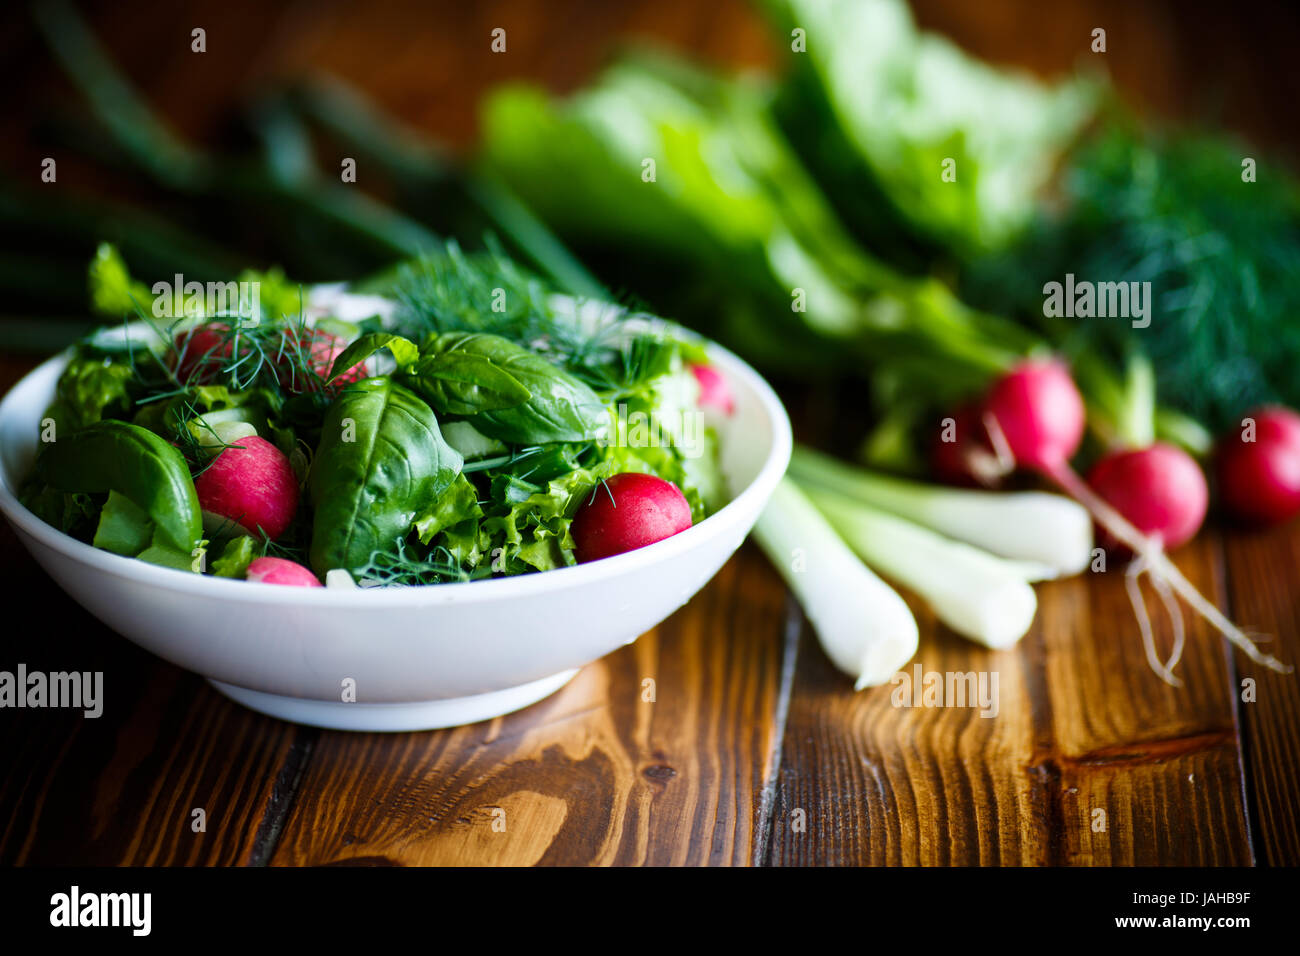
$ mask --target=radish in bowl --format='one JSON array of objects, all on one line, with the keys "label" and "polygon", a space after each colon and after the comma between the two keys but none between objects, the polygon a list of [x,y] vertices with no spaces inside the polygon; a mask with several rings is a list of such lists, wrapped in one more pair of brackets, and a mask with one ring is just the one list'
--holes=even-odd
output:
[{"label": "radish in bowl", "polygon": [[[442,332],[410,339],[395,332],[359,334],[331,364],[331,373],[364,363],[370,377],[329,392],[290,393],[280,387],[273,366],[258,370],[256,378],[195,387],[187,402],[232,445],[258,444],[218,426],[222,421],[256,422],[257,436],[286,456],[302,488],[297,513],[273,546],[255,541],[250,580],[207,573],[203,549],[222,559],[221,541],[202,542],[196,486],[220,455],[188,429],[187,409],[164,398],[119,431],[158,461],[136,474],[166,476],[170,502],[186,502],[187,518],[165,524],[177,563],[153,563],[92,546],[94,517],[84,538],[64,532],[26,491],[41,446],[39,424],[54,399],[59,378],[81,358],[75,348],[37,368],[0,402],[0,507],[32,554],[70,594],[109,626],[170,661],[201,673],[232,698],[266,713],[320,726],[365,730],[409,730],[461,724],[518,709],[555,691],[581,667],[653,627],[707,582],[745,537],[786,467],[790,448],[789,425],[779,401],[758,375],[725,350],[708,345],[707,356],[735,396],[735,414],[719,426],[711,447],[727,498],[706,503],[678,470],[672,445],[618,441],[613,425],[617,405],[653,400],[626,380],[617,394],[556,365],[554,357],[491,333]],[[569,532],[575,515],[604,481],[631,471],[674,483],[691,510],[691,526],[659,541],[600,560],[579,564]],[[298,570],[298,586],[266,586],[287,570],[266,558],[290,560],[321,580],[342,568],[357,587],[316,587]],[[132,347],[144,375],[168,383],[164,342],[154,354]],[[706,350],[694,341],[653,371],[676,375]],[[128,487],[141,520],[150,520],[153,497]],[[257,477],[232,472],[230,492],[247,495]],[[341,703],[338,689],[345,678],[356,683],[357,702]],[[60,430],[59,444],[74,449],[76,429]],[[402,543],[383,544],[391,528],[407,529]],[[132,325],[123,334],[146,340],[150,330]],[[123,360],[118,352],[98,352],[92,361]],[[584,608],[584,627],[572,627],[575,607]]]}]

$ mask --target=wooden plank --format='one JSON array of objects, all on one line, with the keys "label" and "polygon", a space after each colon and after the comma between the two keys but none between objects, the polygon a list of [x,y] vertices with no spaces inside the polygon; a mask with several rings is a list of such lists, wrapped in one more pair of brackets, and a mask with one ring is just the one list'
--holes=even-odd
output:
[{"label": "wooden plank", "polygon": [[[1040,742],[1036,763],[1054,784],[1050,795],[1060,802],[1055,816],[1060,840],[1056,861],[1089,865],[1214,865],[1247,864],[1253,861],[1246,818],[1236,719],[1231,703],[1230,676],[1220,636],[1185,606],[1182,610],[1187,636],[1185,651],[1175,671],[1183,686],[1169,686],[1149,668],[1132,607],[1123,584],[1123,567],[1112,564],[1107,574],[1092,574],[1054,586],[1052,613],[1044,616],[1042,711],[1051,724],[1045,748]],[[1172,556],[1189,580],[1211,600],[1224,607],[1221,577],[1222,554],[1217,536],[1207,532]],[[1156,593],[1143,589],[1161,659],[1167,656],[1172,636],[1171,623]]]},{"label": "wooden plank", "polygon": [[[197,677],[155,658],[105,627],[65,595],[26,552],[6,522],[0,521],[0,563],[8,593],[20,601],[6,633],[6,652],[0,668],[13,672],[21,662],[31,671],[103,671],[103,712],[98,718],[86,718],[80,710],[6,709],[0,743],[0,864],[5,865],[227,865],[248,861],[279,770],[285,763],[296,731],[292,726],[257,715],[227,701]],[[0,359],[0,394],[37,363],[37,359]],[[193,809],[204,809],[207,830],[198,834],[192,829]]]},{"label": "wooden plank", "polygon": [[[1036,625],[1016,649],[995,653],[961,640],[937,624],[928,610],[911,601],[923,631],[915,662],[926,672],[997,672],[1000,699],[996,717],[984,718],[968,707],[898,707],[890,685],[857,694],[825,659],[810,632],[803,637],[785,737],[773,828],[771,862],[779,864],[1033,864],[1245,862],[1251,861],[1226,669],[1218,643],[1188,615],[1189,634],[1180,690],[1165,686],[1147,667],[1119,572],[1041,585]],[[1177,556],[1188,577],[1213,596],[1215,543],[1207,538]],[[1093,833],[1094,810],[1105,810],[1106,831]]]},{"label": "wooden plank", "polygon": [[769,862],[779,865],[940,865],[970,863],[1026,863],[1043,861],[1042,837],[1032,822],[1039,814],[1026,770],[1032,756],[1025,655],[1017,651],[994,652],[972,645],[939,626],[928,609],[908,596],[922,630],[921,644],[914,661],[926,672],[997,672],[1000,704],[997,717],[981,718],[975,709],[895,706],[893,698],[903,688],[886,685],[855,694],[849,679],[835,670],[822,652],[810,627],[802,635],[778,782]]},{"label": "wooden plank", "polygon": [[[1300,865],[1300,685],[1294,672],[1283,675],[1257,665],[1239,653],[1233,653],[1234,680],[1230,691],[1240,714],[1252,824],[1259,862],[1271,865]],[[1296,569],[1300,567],[1300,524],[1295,523],[1263,533],[1231,533],[1225,536],[1227,583],[1231,613],[1240,625],[1273,639],[1264,647],[1292,667],[1300,666],[1300,591],[1296,584]],[[1253,700],[1246,700],[1245,680],[1254,680]]]},{"label": "wooden plank", "polygon": [[[783,593],[776,575],[753,546],[746,546],[694,600],[636,643],[586,667],[558,694],[524,711],[467,727],[407,735],[320,733],[307,764],[300,791],[271,860],[273,864],[525,865],[530,864],[745,864],[751,861],[764,782],[771,772],[781,663]],[[648,679],[654,681],[653,701],[645,700]]]},{"label": "wooden plank", "polygon": [[[31,671],[102,671],[104,711],[98,719],[65,709],[6,710],[0,752],[0,865],[229,865],[247,862],[279,769],[286,760],[295,732],[292,726],[254,714],[222,698],[203,681],[144,652],[109,630],[72,601],[28,558],[6,523],[0,531],[0,562],[9,585],[31,615],[8,631],[3,668],[12,672],[21,661]],[[206,832],[192,831],[192,811],[200,807],[206,816]]]}]

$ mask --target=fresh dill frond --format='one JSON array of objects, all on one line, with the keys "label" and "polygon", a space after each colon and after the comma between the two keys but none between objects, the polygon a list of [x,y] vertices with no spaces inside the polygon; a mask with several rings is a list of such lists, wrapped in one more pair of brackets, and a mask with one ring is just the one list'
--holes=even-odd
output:
[{"label": "fresh dill frond", "polygon": [[401,587],[466,581],[470,580],[470,575],[463,570],[450,551],[440,546],[431,549],[427,558],[422,559],[409,553],[403,539],[396,539],[393,551],[376,550],[372,553],[366,563],[350,572],[356,581],[386,587]]},{"label": "fresh dill frond", "polygon": [[525,346],[570,372],[606,399],[635,390],[637,386],[663,370],[657,360],[679,344],[662,334],[628,325],[635,320],[661,322],[646,314],[611,304],[609,313],[590,321],[577,317],[592,304],[570,299],[562,315],[557,304],[558,292],[507,258],[491,241],[487,252],[467,254],[452,240],[440,251],[425,255],[400,269],[393,294],[399,303],[398,324],[401,333],[416,341],[445,332],[468,331],[499,335]]}]

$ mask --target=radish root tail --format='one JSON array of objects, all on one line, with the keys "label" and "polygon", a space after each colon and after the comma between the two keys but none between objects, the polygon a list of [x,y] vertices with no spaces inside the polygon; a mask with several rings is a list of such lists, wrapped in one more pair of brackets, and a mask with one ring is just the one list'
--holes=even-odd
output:
[{"label": "radish root tail", "polygon": [[1140,577],[1147,569],[1145,559],[1139,558],[1130,563],[1125,576],[1125,587],[1137,621],[1148,663],[1152,670],[1167,683],[1175,687],[1181,686],[1182,682],[1173,674],[1169,665],[1160,663],[1155,644],[1153,631],[1145,602],[1141,593]]},{"label": "radish root tail", "polygon": [[[1068,494],[1087,508],[1099,524],[1143,561],[1138,573],[1145,571],[1151,575],[1153,583],[1163,600],[1170,591],[1176,594],[1254,662],[1281,673],[1289,673],[1294,669],[1261,650],[1244,631],[1231,622],[1218,608],[1203,596],[1167,557],[1160,541],[1144,535],[1086,484],[1068,465],[1064,463],[1048,475]],[[1182,621],[1180,613],[1175,623],[1175,654],[1171,655],[1170,664],[1176,664],[1182,652]],[[1150,638],[1150,622],[1147,618],[1143,635],[1144,643]],[[1154,670],[1167,680],[1166,669],[1152,664]],[[1141,629],[1146,613],[1144,607],[1138,618]]]}]

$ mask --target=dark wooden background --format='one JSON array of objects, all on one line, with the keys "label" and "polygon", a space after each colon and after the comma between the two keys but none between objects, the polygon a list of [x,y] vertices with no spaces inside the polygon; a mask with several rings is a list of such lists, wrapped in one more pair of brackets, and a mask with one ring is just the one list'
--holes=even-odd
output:
[{"label": "dark wooden background", "polygon": [[[106,712],[98,721],[56,711],[0,713],[0,864],[352,865],[590,863],[789,864],[1295,864],[1300,861],[1300,698],[1296,677],[1261,672],[1199,626],[1192,627],[1177,690],[1148,671],[1118,573],[1043,585],[1035,627],[1016,649],[994,653],[960,640],[916,605],[924,634],[916,661],[929,671],[999,671],[1002,713],[990,721],[966,709],[894,709],[887,688],[858,693],[831,667],[777,575],[749,544],[697,598],[635,644],[589,666],[558,695],[515,715],[449,731],[408,735],[346,734],[292,726],[240,709],[194,677],[141,652],[70,603],[27,557],[6,525],[0,532],[0,579],[10,607],[0,668],[105,670]],[[333,71],[368,89],[385,107],[461,148],[473,142],[475,98],[504,77],[534,76],[562,90],[582,83],[619,39],[648,35],[732,64],[762,65],[773,58],[761,24],[739,0],[627,2],[525,2],[437,5],[393,2],[288,4],[269,14],[263,4],[127,2],[86,7],[120,63],[176,126],[201,141],[217,141],[225,112],[266,78],[313,69]],[[1294,156],[1300,75],[1293,67],[1296,19],[1291,5],[994,0],[973,4],[919,0],[918,18],[982,55],[1055,75],[1085,56],[1091,27],[1108,27],[1107,66],[1130,96],[1154,113],[1212,116]],[[1175,556],[1192,581],[1239,621],[1273,635],[1279,657],[1300,661],[1300,603],[1294,583],[1300,527],[1257,535],[1209,530]],[[62,85],[15,8],[1,14],[0,55],[11,93],[0,115],[4,167],[20,173],[33,154],[25,133]],[[210,52],[197,70],[187,47],[190,28],[208,28]],[[0,356],[0,391],[26,371],[32,358]],[[509,27],[509,56],[485,57],[488,30]],[[1242,679],[1258,679],[1257,702],[1241,702]],[[818,438],[816,418],[800,417],[801,438]],[[656,680],[656,702],[641,701],[644,678]],[[189,827],[195,807],[207,814],[206,833]],[[506,810],[506,832],[493,831],[494,810]],[[1093,810],[1106,811],[1106,830],[1092,829]]]}]

